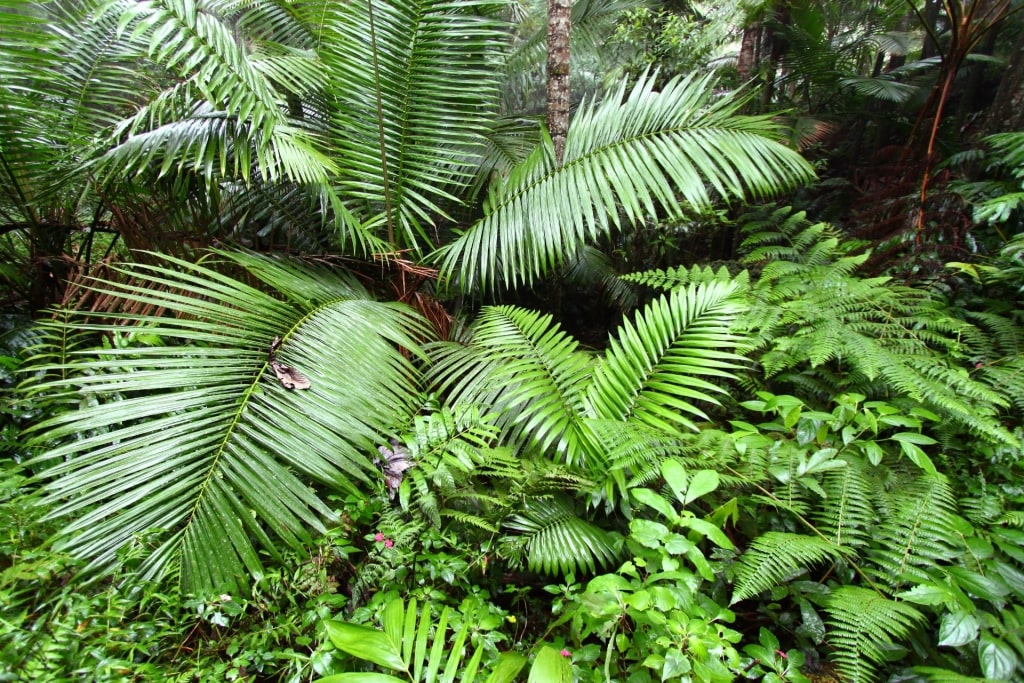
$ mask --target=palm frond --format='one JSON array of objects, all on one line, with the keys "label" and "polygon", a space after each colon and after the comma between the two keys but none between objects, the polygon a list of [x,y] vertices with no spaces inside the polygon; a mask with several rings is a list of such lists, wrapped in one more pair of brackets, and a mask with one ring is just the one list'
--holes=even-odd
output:
[{"label": "palm frond", "polygon": [[385,233],[394,247],[422,251],[433,242],[435,224],[457,200],[458,191],[471,181],[470,159],[484,150],[482,132],[496,109],[499,92],[495,61],[505,38],[501,23],[487,16],[488,1],[415,0],[396,2],[375,0],[353,3],[328,3],[318,52],[333,81],[345,84],[332,93],[329,139],[345,162],[332,181],[362,225]]},{"label": "palm frond", "polygon": [[763,197],[811,178],[811,169],[799,155],[775,142],[776,126],[766,117],[747,117],[736,114],[743,101],[735,96],[714,100],[711,78],[675,78],[656,91],[654,75],[645,75],[629,91],[625,81],[602,99],[583,103],[569,127],[563,165],[556,166],[552,143],[548,137],[529,159],[493,184],[484,208],[485,215],[439,254],[443,276],[456,279],[463,289],[528,283],[559,265],[581,245],[611,233],[612,229],[682,212],[684,203],[697,210],[708,208],[714,197]]},{"label": "palm frond", "polygon": [[850,88],[859,95],[884,101],[899,103],[907,102],[919,92],[919,87],[897,81],[890,76],[884,75],[883,76],[871,77],[851,76],[841,79],[839,83],[841,87]]},{"label": "palm frond", "polygon": [[158,176],[174,168],[188,168],[211,180],[228,175],[249,181],[253,170],[271,181],[285,178],[304,183],[324,183],[334,163],[319,150],[312,131],[286,116],[287,94],[300,95],[316,90],[324,83],[323,75],[311,55],[281,46],[270,51],[252,50],[234,34],[232,13],[225,16],[223,8],[198,0],[148,0],[141,2],[115,2],[107,8],[143,55],[178,77],[131,116],[120,122],[112,137],[117,143],[98,162],[96,169],[103,174],[138,174],[156,163]]},{"label": "palm frond", "polygon": [[[36,460],[56,517],[69,520],[57,540],[59,547],[88,560],[94,570],[115,564],[118,550],[138,534],[151,533],[156,547],[142,569],[149,577],[180,568],[180,582],[187,590],[202,593],[235,587],[262,570],[258,549],[276,556],[279,546],[301,549],[310,539],[310,530],[322,531],[335,515],[310,484],[358,494],[367,489],[373,472],[369,455],[382,434],[405,419],[416,403],[417,373],[398,347],[417,353],[423,326],[402,306],[374,302],[351,279],[324,270],[247,254],[220,252],[220,256],[277,287],[283,300],[206,267],[168,258],[167,265],[135,265],[127,271],[136,279],[130,284],[96,281],[93,286],[126,302],[151,305],[159,312],[148,315],[125,315],[123,319],[162,339],[165,345],[105,349],[77,354],[70,367],[76,373],[41,385],[35,390],[78,391],[87,402],[81,410],[62,414],[35,428],[36,440],[81,436],[53,449]],[[312,387],[304,391],[289,391],[268,371],[270,343],[275,336],[283,338],[277,359],[309,377]],[[68,325],[72,329],[120,335],[124,325],[81,320]]]},{"label": "palm frond", "polygon": [[519,532],[528,549],[528,566],[531,570],[549,574],[565,574],[581,571],[593,572],[617,559],[621,548],[621,536],[615,532],[602,529],[577,516],[570,504],[560,498],[535,498],[526,501],[520,514],[514,515],[503,524],[508,529]]},{"label": "palm frond", "polygon": [[695,429],[692,417],[707,418],[693,401],[718,402],[712,394],[725,392],[706,378],[732,378],[731,370],[741,367],[741,357],[733,352],[744,340],[733,332],[729,328],[744,307],[736,295],[741,290],[736,282],[710,282],[677,289],[653,301],[632,322],[626,321],[612,340],[602,363],[596,367],[587,396],[588,411],[592,417],[617,420],[636,419],[663,430]]}]

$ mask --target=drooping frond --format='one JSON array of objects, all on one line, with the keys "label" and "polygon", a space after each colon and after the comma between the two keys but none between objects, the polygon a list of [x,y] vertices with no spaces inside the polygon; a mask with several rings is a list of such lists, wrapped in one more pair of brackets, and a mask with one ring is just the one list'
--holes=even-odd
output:
[{"label": "drooping frond", "polygon": [[840,80],[840,86],[850,88],[859,95],[879,100],[897,103],[902,103],[906,102],[916,95],[919,90],[918,86],[900,82],[888,75],[884,74],[876,77],[849,76]]},{"label": "drooping frond", "polygon": [[233,28],[234,15],[224,15],[216,4],[202,0],[147,0],[135,2],[118,1],[107,6],[105,12],[117,17],[118,24],[141,54],[175,76],[165,88],[158,85],[137,113],[121,121],[111,137],[115,144],[95,168],[108,175],[136,174],[153,168],[158,176],[173,170],[191,169],[209,181],[226,176],[250,180],[253,171],[270,180],[286,179],[306,183],[325,182],[334,162],[318,150],[314,132],[287,114],[287,97],[304,95],[323,86],[322,71],[308,53],[283,48],[255,50],[237,37]]},{"label": "drooping frond", "polygon": [[710,380],[716,378],[732,378],[732,370],[740,367],[741,357],[732,351],[745,340],[730,330],[730,326],[743,309],[743,305],[736,295],[740,288],[736,282],[711,282],[677,289],[653,301],[631,321],[624,322],[611,342],[602,363],[597,366],[587,396],[588,413],[599,419],[637,419],[652,426],[669,431],[695,428],[692,418],[705,418],[703,411],[695,405],[695,401],[717,402],[713,395],[725,391]]},{"label": "drooping frond", "polygon": [[374,0],[348,3],[327,3],[318,53],[336,84],[330,104],[329,140],[344,161],[333,181],[358,221],[384,235],[394,247],[425,251],[435,239],[434,225],[463,188],[472,180],[470,161],[484,149],[481,133],[496,112],[498,93],[497,54],[505,38],[501,23],[486,15],[490,3],[480,0]]},{"label": "drooping frond", "polygon": [[619,534],[598,527],[577,516],[569,503],[560,498],[536,498],[525,501],[521,512],[508,519],[503,526],[522,535],[517,538],[526,544],[528,552],[528,565],[531,570],[549,574],[565,574],[584,571],[593,572],[617,559],[620,553],[621,539]]},{"label": "drooping frond", "polygon": [[498,423],[512,439],[513,443],[529,444],[543,453],[549,453],[573,464],[583,457],[584,445],[579,423],[582,389],[590,378],[591,358],[578,349],[578,344],[547,316],[509,306],[483,308],[470,331],[470,341],[465,345],[450,343],[437,345],[430,350],[434,360],[428,376],[434,386],[450,395],[451,401],[483,406],[484,411],[498,414]]},{"label": "drooping frond", "polygon": [[840,560],[844,554],[842,548],[822,538],[809,535],[771,531],[758,537],[738,560],[731,604],[747,599],[806,572],[813,566]]},{"label": "drooping frond", "polygon": [[[69,367],[74,374],[35,386],[33,391],[79,391],[85,401],[81,410],[63,413],[33,429],[39,441],[79,435],[37,459],[54,516],[68,520],[57,540],[58,547],[89,560],[95,570],[113,564],[120,548],[144,532],[156,546],[141,569],[151,577],[178,568],[184,589],[201,594],[237,586],[261,571],[260,551],[276,555],[281,547],[300,549],[310,543],[310,530],[322,530],[335,515],[310,484],[357,494],[368,487],[374,443],[414,409],[419,377],[399,347],[416,354],[423,327],[405,307],[375,302],[352,280],[332,272],[248,254],[219,253],[281,292],[276,297],[211,269],[169,258],[166,265],[135,265],[126,284],[96,281],[93,286],[127,303],[149,305],[154,314],[124,314],[121,323],[75,320],[70,328],[120,336],[130,323],[159,341],[147,347],[120,346],[79,353]],[[310,382],[309,389],[288,390],[296,372]],[[282,340],[274,358],[270,349],[275,336]]]},{"label": "drooping frond", "polygon": [[914,630],[923,624],[924,616],[907,602],[897,602],[868,589],[854,586],[844,586],[834,590],[827,600],[826,607],[829,617],[828,643],[835,649],[832,659],[841,673],[852,683],[873,683],[876,679],[876,669],[886,662],[886,647],[892,643],[908,639]]},{"label": "drooping frond", "polygon": [[618,228],[682,212],[684,204],[701,211],[717,197],[763,197],[811,178],[811,169],[799,155],[774,141],[775,125],[767,118],[742,116],[736,113],[743,101],[735,97],[713,98],[714,83],[708,78],[676,78],[656,90],[654,76],[649,73],[628,90],[625,81],[601,100],[583,103],[570,125],[562,166],[556,165],[551,139],[546,137],[534,154],[505,177],[495,180],[484,206],[484,216],[440,253],[443,276],[456,279],[462,288],[526,285],[558,266],[582,244],[592,242]]}]

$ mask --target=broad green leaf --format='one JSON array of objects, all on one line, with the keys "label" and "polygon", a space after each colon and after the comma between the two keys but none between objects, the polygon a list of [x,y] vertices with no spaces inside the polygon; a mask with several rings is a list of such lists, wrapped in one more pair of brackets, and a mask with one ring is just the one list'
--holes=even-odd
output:
[{"label": "broad green leaf", "polygon": [[1017,671],[1018,663],[1018,658],[1013,648],[1003,640],[997,638],[987,631],[982,633],[979,640],[978,655],[982,671],[986,678],[997,680],[1010,680]]},{"label": "broad green leaf", "polygon": [[938,637],[939,639],[938,645],[954,647],[961,646],[973,641],[978,637],[980,625],[978,619],[972,614],[960,611],[954,611],[945,613],[940,622]]},{"label": "broad green leaf", "polygon": [[718,473],[713,470],[705,470],[695,472],[689,482],[683,505],[688,505],[698,498],[711,492],[717,489],[720,481]]},{"label": "broad green leaf", "polygon": [[327,620],[325,623],[328,636],[332,644],[339,649],[354,656],[391,669],[402,671],[406,668],[397,644],[384,633],[376,629],[361,625],[352,624],[336,620]]},{"label": "broad green leaf", "polygon": [[904,440],[900,440],[900,446],[903,453],[910,460],[928,474],[937,474],[937,469],[925,452],[913,442]]},{"label": "broad green leaf", "polygon": [[667,484],[677,498],[681,503],[685,500],[688,483],[688,475],[685,468],[676,459],[668,459],[661,463],[661,472]]},{"label": "broad green leaf", "polygon": [[637,502],[644,504],[658,511],[668,520],[674,520],[676,517],[676,511],[667,500],[657,493],[649,489],[633,489],[631,493]]},{"label": "broad green leaf", "polygon": [[526,657],[514,652],[506,652],[499,655],[498,662],[494,667],[490,676],[486,679],[485,683],[512,683],[527,661]]},{"label": "broad green leaf", "polygon": [[560,651],[548,646],[543,646],[538,653],[531,668],[527,683],[572,683],[573,673],[570,659],[562,655]]}]

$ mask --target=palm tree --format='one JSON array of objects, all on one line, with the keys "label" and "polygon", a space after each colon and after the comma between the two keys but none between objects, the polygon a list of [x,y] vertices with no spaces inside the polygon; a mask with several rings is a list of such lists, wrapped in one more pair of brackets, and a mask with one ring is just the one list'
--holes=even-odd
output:
[{"label": "palm tree", "polygon": [[[117,64],[148,87],[127,90],[127,114],[93,130],[89,146],[75,146],[79,164],[102,197],[160,193],[184,215],[195,206],[218,234],[250,225],[307,234],[333,230],[336,245],[359,256],[376,250],[439,264],[449,284],[466,293],[533,282],[603,236],[719,199],[766,195],[811,178],[811,169],[795,152],[775,142],[777,131],[770,119],[737,115],[742,99],[717,95],[709,78],[676,79],[656,90],[651,74],[582,103],[568,130],[564,164],[557,166],[548,134],[521,157],[501,117],[500,64],[508,52],[508,33],[487,2],[439,0],[345,3],[236,2],[229,0],[155,0],[97,3],[81,0],[79,20],[111,23],[110,41],[135,61]],[[222,250],[201,266],[177,257],[124,269],[118,279],[92,283],[120,304],[116,323],[76,317],[70,327],[120,337],[125,323],[160,336],[155,347],[96,349],[50,367],[59,376],[36,389],[50,395],[82,394],[96,405],[63,413],[32,431],[50,450],[36,462],[57,515],[70,520],[58,543],[101,569],[117,561],[119,549],[136,540],[152,548],[143,570],[154,577],[176,569],[186,590],[206,592],[236,585],[261,572],[261,554],[299,546],[334,517],[323,496],[331,490],[370,495],[373,448],[410,420],[421,387],[415,358],[428,335],[420,319],[404,307],[380,303],[338,272]],[[681,382],[683,393],[659,389],[632,408],[624,404],[601,418],[622,419],[639,411],[662,426],[685,426],[688,400],[706,384]],[[443,244],[457,217],[475,215],[472,199],[480,167],[496,168],[479,218],[464,220],[459,238]],[[656,345],[644,334],[623,344],[624,366],[640,355],[673,352],[672,338]],[[291,391],[266,371],[275,359],[310,377],[311,389]],[[690,304],[668,298],[655,317],[674,324],[688,315]],[[445,390],[455,396],[471,393],[472,373],[451,371]],[[615,378],[608,377],[586,404],[612,406]],[[281,337],[280,360],[268,357],[273,337]]]}]

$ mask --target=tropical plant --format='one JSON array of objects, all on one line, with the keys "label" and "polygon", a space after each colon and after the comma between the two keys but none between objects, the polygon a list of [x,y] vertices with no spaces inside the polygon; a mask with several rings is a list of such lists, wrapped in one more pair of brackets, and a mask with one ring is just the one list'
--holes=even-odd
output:
[{"label": "tropical plant", "polygon": [[[445,606],[435,621],[428,602],[421,607],[414,598],[406,604],[398,597],[385,605],[382,617],[383,630],[336,620],[327,621],[327,632],[332,644],[341,651],[384,668],[401,673],[403,677],[365,671],[335,674],[319,679],[320,683],[399,683],[405,681],[426,683],[483,680],[487,683],[511,683],[528,660],[516,652],[501,653],[494,662],[484,662],[485,647],[473,647],[474,636],[480,629],[472,613],[461,614]],[[571,665],[558,651],[548,646],[540,646],[530,671],[529,682],[534,683],[572,681]],[[477,677],[484,675],[484,664],[491,672],[484,678]],[[466,660],[470,647],[474,653]]]},{"label": "tropical plant", "polygon": [[[990,514],[978,516],[980,501],[959,500],[952,481],[940,474],[922,448],[936,445],[922,430],[935,419],[919,409],[903,411],[886,402],[862,402],[863,396],[840,397],[831,412],[810,410],[798,399],[765,395],[744,405],[775,420],[757,425],[737,421],[734,436],[745,449],[748,480],[758,491],[745,504],[757,505],[768,528],[754,537],[732,569],[734,606],[771,590],[774,602],[792,601],[802,622],[819,626],[797,632],[811,648],[827,642],[838,670],[853,681],[874,681],[886,662],[913,656],[903,643],[913,641],[917,650],[929,652],[925,661],[969,672],[1004,675],[1014,655],[1002,625],[988,620],[989,606],[1019,592],[1024,585],[1001,577],[1018,572],[1001,568],[1008,560],[1002,553],[1005,537],[992,546],[992,523],[1004,509],[993,499]],[[971,656],[950,657],[938,649],[979,643],[983,637],[988,645]],[[922,629],[937,622],[940,630],[934,641],[923,635]],[[1019,556],[1018,548],[1007,548],[1010,557]]]},{"label": "tropical plant", "polygon": [[[57,546],[88,560],[90,569],[106,569],[116,562],[118,550],[138,534],[149,533],[155,548],[139,570],[148,578],[176,572],[184,589],[205,594],[234,591],[250,575],[259,576],[264,566],[256,547],[276,558],[282,547],[298,549],[310,543],[309,529],[324,531],[338,516],[310,485],[313,481],[334,491],[366,495],[373,486],[372,452],[383,436],[406,421],[417,405],[418,375],[406,354],[418,354],[423,324],[402,306],[376,302],[349,277],[303,264],[236,252],[221,252],[219,257],[264,283],[276,296],[204,267],[177,260],[125,270],[131,283],[96,282],[123,302],[152,304],[160,314],[124,314],[122,319],[143,326],[163,342],[151,347],[105,348],[77,352],[65,363],[52,364],[42,357],[37,369],[64,375],[35,385],[31,391],[80,396],[85,405],[35,425],[31,431],[41,442],[76,435],[31,463],[46,482],[53,517],[71,518],[61,532]],[[117,336],[124,333],[124,322],[102,321],[82,315],[70,322],[70,329]],[[279,371],[284,361],[310,379],[310,389],[291,391]],[[273,339],[281,338],[280,362],[270,357]]]}]

